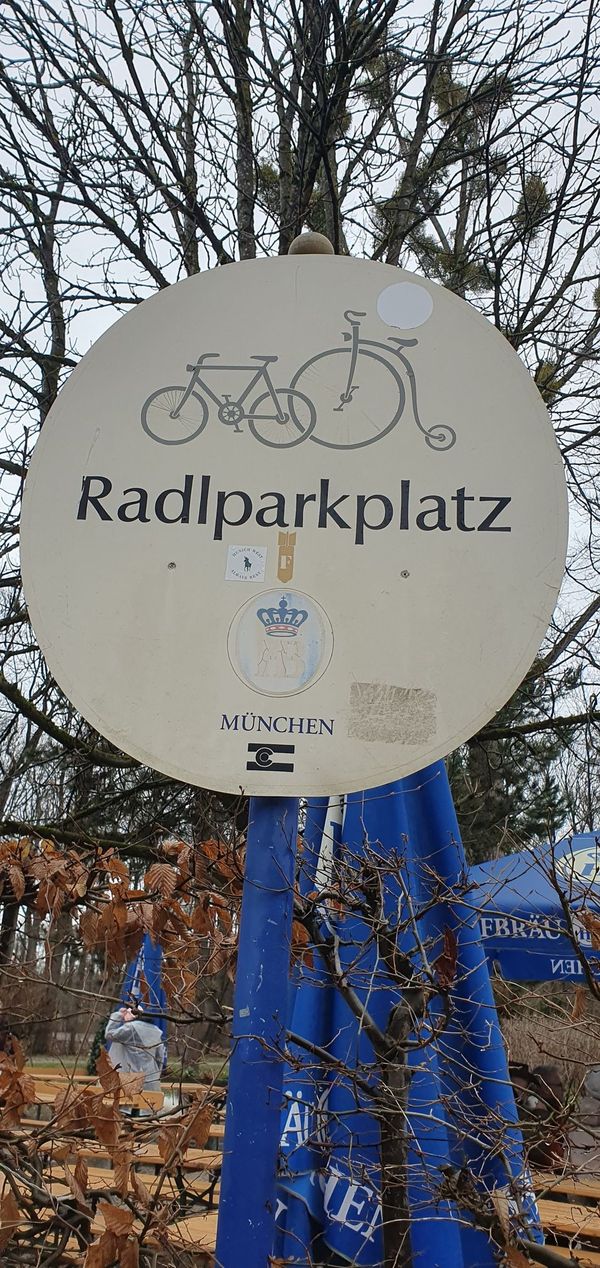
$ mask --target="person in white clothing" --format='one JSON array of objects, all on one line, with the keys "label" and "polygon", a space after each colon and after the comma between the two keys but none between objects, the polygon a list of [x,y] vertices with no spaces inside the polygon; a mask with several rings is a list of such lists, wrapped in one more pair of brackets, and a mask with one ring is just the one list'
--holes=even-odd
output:
[{"label": "person in white clothing", "polygon": [[110,1059],[113,1066],[124,1072],[144,1073],[144,1091],[159,1091],[165,1053],[162,1032],[154,1022],[145,1019],[139,1009],[135,1010],[130,1007],[122,1007],[112,1014],[107,1025],[105,1035]]}]

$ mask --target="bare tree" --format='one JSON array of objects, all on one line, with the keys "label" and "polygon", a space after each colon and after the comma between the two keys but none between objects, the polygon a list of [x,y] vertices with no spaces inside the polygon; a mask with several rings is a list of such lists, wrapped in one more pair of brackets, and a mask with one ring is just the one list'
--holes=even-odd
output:
[{"label": "bare tree", "polygon": [[[2,398],[0,622],[4,636],[0,684],[0,828],[7,865],[0,930],[0,956],[13,986],[19,963],[29,980],[55,910],[38,905],[39,888],[26,859],[47,859],[40,842],[53,842],[69,874],[77,862],[92,876],[92,915],[111,907],[101,859],[128,860],[132,877],[154,867],[176,867],[160,850],[173,834],[197,847],[208,838],[235,843],[246,819],[243,801],[178,784],[117,751],[76,714],[47,671],[31,630],[20,586],[18,540],[21,493],[35,439],[63,383],[97,333],[147,296],[186,275],[255,256],[282,253],[305,226],[326,232],[340,255],[349,252],[425,273],[472,303],[500,329],[526,363],[551,413],[567,471],[573,514],[572,547],[565,590],[545,644],[518,697],[454,758],[458,808],[475,849],[509,844],[515,833],[534,838],[570,819],[575,826],[591,826],[597,799],[598,560],[595,536],[600,428],[597,409],[600,299],[598,268],[599,30],[595,0],[554,0],[434,2],[430,12],[395,0],[305,0],[280,4],[238,0],[170,5],[163,0],[49,3],[16,0],[2,11],[3,57],[0,63],[0,186],[4,296],[0,313]],[[89,929],[85,948],[63,905],[63,1012],[80,991],[112,993]],[[451,991],[431,964],[418,982],[394,959],[409,1011],[389,1021],[398,1033],[374,1037],[381,1054],[404,1053],[406,1020]],[[397,956],[364,874],[365,896],[382,957]],[[332,952],[309,907],[298,912],[300,926],[330,967]],[[182,1029],[204,1017],[197,990],[188,1016],[179,984],[173,1011]],[[401,1112],[406,1065],[392,1060],[388,1081]],[[188,893],[186,917],[203,909]],[[56,982],[51,956],[44,984]]]},{"label": "bare tree", "polygon": [[[124,4],[14,5],[3,13],[5,55],[0,72],[4,306],[2,316],[4,573],[2,579],[3,821],[7,833],[39,827],[61,838],[152,841],[161,830],[205,829],[206,798],[147,772],[91,734],[47,677],[27,624],[18,575],[18,516],[22,484],[35,438],[60,386],[93,336],[134,303],[187,273],[286,248],[304,224],[327,232],[339,252],[351,251],[423,271],[475,304],[503,331],[529,367],[550,409],[566,462],[575,517],[568,587],[545,646],[528,679],[542,684],[511,717],[489,724],[467,751],[467,783],[487,805],[494,796],[487,774],[505,738],[522,764],[533,761],[533,741],[549,733],[586,764],[580,736],[596,727],[596,564],[592,532],[597,514],[593,490],[600,436],[596,415],[598,314],[597,113],[598,32],[593,2],[489,6],[467,1],[423,15],[396,3],[310,3],[286,6],[250,3],[181,4],[176,13],[159,0],[140,6]],[[232,814],[227,799],[213,799],[207,813]]]}]

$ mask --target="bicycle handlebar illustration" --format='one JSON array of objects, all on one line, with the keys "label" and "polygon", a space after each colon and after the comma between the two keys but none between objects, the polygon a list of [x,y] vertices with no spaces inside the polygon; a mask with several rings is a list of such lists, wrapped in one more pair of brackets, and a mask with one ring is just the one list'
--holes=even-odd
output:
[{"label": "bicycle handlebar illustration", "polygon": [[[259,365],[220,363],[220,353],[203,353],[196,362],[185,367],[190,376],[187,386],[160,387],[143,404],[141,418],[143,429],[153,440],[166,445],[184,444],[195,439],[207,427],[210,401],[216,406],[218,420],[239,434],[244,420],[254,438],[268,447],[291,448],[308,439],[330,449],[358,449],[376,442],[388,434],[400,420],[406,404],[405,379],[408,384],[414,420],[427,445],[436,450],[449,450],[456,441],[456,432],[445,422],[426,428],[420,418],[414,370],[403,349],[416,346],[419,340],[391,335],[385,342],[363,338],[360,327],[366,312],[347,309],[343,317],[350,329],[342,331],[342,345],[315,354],[297,370],[288,387],[274,387],[269,367],[280,359],[275,355],[254,355],[249,358]],[[213,372],[244,372],[249,378],[239,396],[215,392],[206,378]],[[379,365],[376,402],[372,402],[360,393],[360,371],[373,363]],[[319,416],[308,389],[319,388]],[[256,389],[258,395],[247,405]]]}]

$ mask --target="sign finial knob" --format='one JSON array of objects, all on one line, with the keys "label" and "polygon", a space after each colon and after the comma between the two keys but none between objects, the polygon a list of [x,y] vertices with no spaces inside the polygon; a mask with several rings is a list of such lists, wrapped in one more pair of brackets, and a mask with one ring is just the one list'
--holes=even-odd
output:
[{"label": "sign finial knob", "polygon": [[313,254],[327,254],[331,255],[335,254],[333,245],[329,239],[324,235],[318,232],[310,231],[306,231],[294,238],[288,249],[288,255]]}]

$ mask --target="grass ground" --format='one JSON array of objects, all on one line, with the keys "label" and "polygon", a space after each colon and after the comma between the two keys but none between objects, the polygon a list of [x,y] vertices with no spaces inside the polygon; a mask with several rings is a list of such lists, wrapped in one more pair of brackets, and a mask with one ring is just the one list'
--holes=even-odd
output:
[{"label": "grass ground", "polygon": [[[168,1070],[168,1077],[174,1080],[184,1077],[186,1081],[200,1081],[204,1078],[216,1078],[218,1082],[225,1082],[227,1077],[227,1059],[222,1055],[216,1054],[203,1057],[197,1064],[195,1071],[173,1059],[169,1061]],[[72,1055],[54,1056],[49,1054],[36,1054],[28,1059],[28,1065],[45,1070],[70,1071],[75,1071],[82,1074],[86,1074],[86,1059],[78,1058]]]}]

